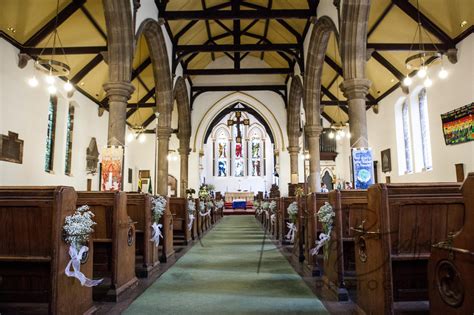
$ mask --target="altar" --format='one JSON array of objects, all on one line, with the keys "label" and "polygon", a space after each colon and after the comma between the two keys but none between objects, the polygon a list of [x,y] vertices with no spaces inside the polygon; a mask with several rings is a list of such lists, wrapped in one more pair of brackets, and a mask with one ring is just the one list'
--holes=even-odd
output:
[{"label": "altar", "polygon": [[243,209],[250,208],[253,206],[254,194],[253,192],[249,192],[245,191],[247,192],[226,192],[224,197],[225,203],[225,207],[234,209],[239,208]]}]

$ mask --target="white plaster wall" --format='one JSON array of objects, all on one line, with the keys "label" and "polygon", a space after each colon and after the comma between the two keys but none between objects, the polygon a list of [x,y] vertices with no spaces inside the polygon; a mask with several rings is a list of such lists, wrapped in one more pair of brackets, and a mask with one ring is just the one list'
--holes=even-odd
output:
[{"label": "white plaster wall", "polygon": [[[141,0],[140,3],[140,8],[137,10],[135,24],[135,28],[137,31],[141,23],[145,20],[149,18],[156,20],[157,20],[158,16],[158,10],[157,8],[154,0]],[[132,11],[133,13],[133,0],[131,0],[131,5]]]},{"label": "white plaster wall", "polygon": [[[42,75],[36,75],[41,84],[35,88],[31,88],[27,83],[28,78],[34,74],[31,60],[25,69],[18,69],[17,64],[18,60],[17,56],[18,50],[2,39],[0,40],[0,134],[7,134],[9,130],[18,133],[20,139],[24,140],[23,163],[18,164],[0,161],[0,185],[65,185],[72,186],[78,190],[85,190],[87,186],[87,178],[93,178],[92,189],[98,189],[98,175],[90,176],[86,174],[86,150],[92,137],[96,138],[99,150],[106,145],[107,134],[108,112],[104,113],[102,117],[98,117],[98,106],[80,93],[76,91],[70,100],[65,97],[58,94],[58,100],[53,173],[44,172],[49,95]],[[72,176],[65,175],[66,122],[68,111],[69,101],[74,101],[77,105],[75,109],[72,154]]]},{"label": "white plaster wall", "polygon": [[[470,171],[474,171],[474,142],[445,146],[440,115],[474,101],[474,83],[473,79],[474,67],[474,35],[471,35],[458,45],[458,63],[454,65],[445,60],[444,67],[450,73],[447,80],[439,80],[436,74],[441,66],[435,66],[431,69],[433,85],[427,89],[428,110],[433,166],[433,170],[418,173],[399,175],[398,163],[397,159],[398,153],[395,118],[395,106],[398,100],[405,96],[399,88],[383,100],[379,107],[379,114],[374,114],[372,110],[367,111],[369,145],[373,148],[375,160],[380,160],[380,151],[391,148],[392,173],[382,174],[379,169],[379,178],[383,183],[386,176],[390,176],[392,182],[415,182],[456,181],[454,163],[464,163],[465,174]],[[423,83],[415,77],[411,87],[412,91]]]}]

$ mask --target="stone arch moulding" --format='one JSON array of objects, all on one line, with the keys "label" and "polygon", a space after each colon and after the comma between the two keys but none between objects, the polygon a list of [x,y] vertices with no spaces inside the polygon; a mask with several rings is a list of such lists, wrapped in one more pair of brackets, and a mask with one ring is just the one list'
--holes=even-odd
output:
[{"label": "stone arch moulding", "polygon": [[300,125],[301,103],[303,98],[304,92],[302,81],[300,75],[295,75],[292,79],[290,87],[288,106],[288,110],[287,131],[288,136],[289,146],[298,146],[298,140],[301,135]]},{"label": "stone arch moulding", "polygon": [[158,128],[170,128],[171,124],[171,115],[173,103],[173,86],[167,50],[166,47],[166,42],[161,27],[157,21],[150,18],[143,20],[138,29],[135,39],[135,47],[141,35],[145,36],[153,69],[153,73],[155,84],[155,90],[157,110],[160,114],[158,121]]},{"label": "stone arch moulding", "polygon": [[321,85],[322,71],[330,35],[333,31],[336,37],[336,42],[339,43],[339,35],[336,26],[331,18],[327,16],[323,16],[318,19],[312,31],[308,51],[306,67],[304,74],[304,105],[306,124],[311,125],[320,125],[320,113]]},{"label": "stone arch moulding", "polygon": [[239,102],[253,109],[263,117],[270,127],[272,132],[275,136],[275,150],[285,151],[285,135],[282,130],[280,123],[271,110],[264,104],[253,96],[240,92],[236,92],[225,96],[213,104],[206,112],[197,125],[193,135],[193,152],[198,152],[203,149],[205,134],[211,123],[218,114],[232,103]]},{"label": "stone arch moulding", "polygon": [[174,98],[177,102],[178,120],[178,139],[189,139],[191,135],[191,117],[189,100],[187,88],[186,83],[183,77],[179,76],[175,82],[174,93]]}]

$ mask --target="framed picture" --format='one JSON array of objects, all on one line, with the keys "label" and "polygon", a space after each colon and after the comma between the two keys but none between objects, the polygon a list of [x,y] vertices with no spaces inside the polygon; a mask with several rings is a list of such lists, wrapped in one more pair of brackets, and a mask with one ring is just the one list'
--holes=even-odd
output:
[{"label": "framed picture", "polygon": [[386,149],[386,150],[381,151],[382,172],[387,173],[387,172],[391,172],[392,168],[391,167],[391,151],[390,149]]},{"label": "framed picture", "polygon": [[374,184],[374,172],[373,163],[372,148],[353,148],[351,152],[352,152],[352,160],[354,189],[367,189],[370,185]]}]

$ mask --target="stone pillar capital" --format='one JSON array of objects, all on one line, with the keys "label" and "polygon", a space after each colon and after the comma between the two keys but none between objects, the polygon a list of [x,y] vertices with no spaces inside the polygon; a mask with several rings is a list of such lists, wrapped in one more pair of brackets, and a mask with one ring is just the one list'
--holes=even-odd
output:
[{"label": "stone pillar capital", "polygon": [[106,93],[108,100],[114,102],[127,102],[130,98],[131,94],[133,93],[135,89],[133,85],[128,82],[123,81],[119,82],[109,82],[104,84],[103,87]]},{"label": "stone pillar capital", "polygon": [[287,148],[290,155],[294,154],[298,154],[300,151],[300,147],[298,146],[288,146]]},{"label": "stone pillar capital", "polygon": [[191,149],[188,147],[181,147],[181,145],[178,149],[179,154],[182,155],[186,156],[190,154],[189,153],[191,152]]},{"label": "stone pillar capital", "polygon": [[318,125],[307,125],[304,130],[306,135],[308,138],[319,137],[323,129],[322,126]]},{"label": "stone pillar capital", "polygon": [[341,84],[341,88],[343,92],[345,97],[350,100],[355,99],[365,99],[365,98],[369,91],[369,89],[371,85],[371,81],[367,79],[362,79],[354,78],[356,79],[352,79],[344,80]]},{"label": "stone pillar capital", "polygon": [[172,130],[168,127],[158,127],[156,131],[156,133],[158,140],[167,140],[170,138]]}]

